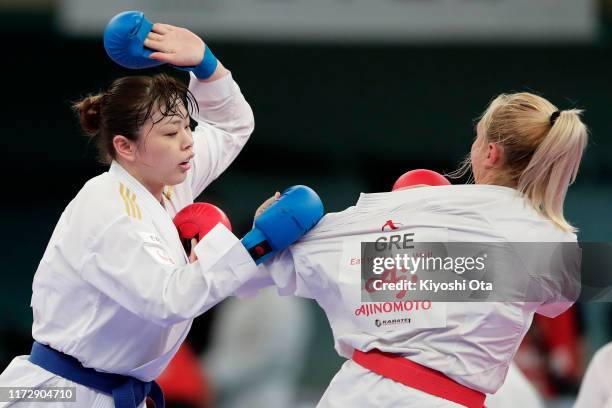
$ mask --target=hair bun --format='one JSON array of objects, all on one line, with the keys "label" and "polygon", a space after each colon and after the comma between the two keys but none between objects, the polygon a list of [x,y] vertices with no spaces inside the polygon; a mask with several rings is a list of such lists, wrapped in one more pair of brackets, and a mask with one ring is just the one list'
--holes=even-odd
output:
[{"label": "hair bun", "polygon": [[100,108],[102,95],[97,95],[89,96],[73,104],[74,110],[78,113],[81,126],[85,132],[93,136],[97,134],[100,128]]}]

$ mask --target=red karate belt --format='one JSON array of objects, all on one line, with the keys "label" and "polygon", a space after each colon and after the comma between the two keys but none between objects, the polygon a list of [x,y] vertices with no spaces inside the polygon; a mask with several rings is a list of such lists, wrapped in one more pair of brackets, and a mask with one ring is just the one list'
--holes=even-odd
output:
[{"label": "red karate belt", "polygon": [[440,372],[418,364],[398,355],[381,352],[377,348],[365,353],[359,350],[355,350],[352,359],[361,366],[375,373],[410,387],[469,408],[483,408],[486,395],[456,382]]}]

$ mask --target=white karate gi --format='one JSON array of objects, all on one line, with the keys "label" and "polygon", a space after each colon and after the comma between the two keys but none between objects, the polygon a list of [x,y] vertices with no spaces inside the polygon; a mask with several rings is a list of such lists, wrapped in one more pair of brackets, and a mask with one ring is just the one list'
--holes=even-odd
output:
[{"label": "white karate gi", "polygon": [[574,408],[612,408],[612,343],[609,343],[597,351],[590,362],[582,382],[580,389]]},{"label": "white karate gi", "polygon": [[[190,88],[199,105],[198,126],[193,132],[195,156],[187,178],[183,183],[164,189],[163,207],[141,184],[115,161],[109,171],[88,181],[62,214],[34,277],[32,302],[33,316],[33,339],[78,359],[85,367],[135,377],[144,381],[154,380],[165,368],[187,335],[193,319],[229,295],[257,271],[256,265],[236,237],[219,223],[194,249],[200,261],[190,264],[171,219],[177,212],[190,203],[231,164],[249,138],[254,126],[252,111],[230,75],[209,83],[201,83],[192,74]],[[46,407],[109,408],[115,406],[111,397],[56,376],[29,362],[26,355],[14,359],[0,377],[0,387],[76,386],[77,403],[46,403]],[[17,402],[14,407],[40,406],[29,402]],[[0,408],[12,405],[0,402]]]},{"label": "white karate gi", "polygon": [[[350,359],[354,350],[368,351],[375,348],[385,352],[400,354],[415,362],[439,371],[462,384],[485,393],[493,393],[502,385],[510,362],[531,323],[534,312],[555,316],[568,308],[573,301],[556,298],[548,302],[513,303],[455,302],[434,302],[429,310],[380,313],[361,304],[360,243],[407,232],[414,233],[414,241],[426,242],[576,242],[576,235],[561,231],[551,222],[538,214],[513,188],[489,185],[458,185],[441,187],[426,187],[386,193],[362,194],[356,205],[341,212],[326,215],[312,231],[261,269],[261,275],[241,288],[237,293],[245,295],[270,282],[269,275],[281,292],[315,299],[326,313],[334,335],[336,349],[340,355]],[[349,360],[335,376],[319,403],[319,407],[449,407],[457,405],[382,377]],[[558,278],[568,271],[544,270],[539,266],[547,254],[537,255],[522,261],[531,265],[542,281],[564,281]],[[382,320],[391,321],[409,316],[410,322],[381,327]],[[389,219],[397,229],[390,231]]]},{"label": "white karate gi", "polygon": [[544,408],[544,403],[538,391],[515,363],[510,363],[508,370],[507,375],[503,384],[494,395],[488,396],[486,400],[486,408]]}]

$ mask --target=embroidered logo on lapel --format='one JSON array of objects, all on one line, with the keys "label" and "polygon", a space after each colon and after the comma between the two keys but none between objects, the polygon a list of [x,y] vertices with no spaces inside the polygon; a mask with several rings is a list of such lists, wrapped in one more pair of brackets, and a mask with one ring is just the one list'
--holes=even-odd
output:
[{"label": "embroidered logo on lapel", "polygon": [[173,187],[171,186],[166,186],[163,191],[163,194],[166,199],[170,201],[172,197],[173,193]]},{"label": "embroidered logo on lapel", "polygon": [[119,191],[122,198],[124,202],[126,211],[129,216],[140,220],[142,217],[140,209],[136,201],[136,195],[127,188],[120,181],[120,187]]}]

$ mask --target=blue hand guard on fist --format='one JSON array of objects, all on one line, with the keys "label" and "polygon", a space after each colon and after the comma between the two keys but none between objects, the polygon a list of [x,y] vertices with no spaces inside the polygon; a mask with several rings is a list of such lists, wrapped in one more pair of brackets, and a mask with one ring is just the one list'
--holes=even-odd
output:
[{"label": "blue hand guard on fist", "polygon": [[162,65],[163,62],[148,58],[153,51],[144,46],[144,41],[154,25],[145,17],[143,12],[135,11],[127,11],[118,14],[112,18],[105,29],[103,39],[105,48],[107,53],[112,60],[121,66],[132,69],[142,69]]},{"label": "blue hand guard on fist", "polygon": [[324,212],[323,204],[315,191],[306,186],[298,185],[285,190],[281,196],[255,220],[254,228],[242,238],[241,242],[249,252],[258,265],[292,244],[314,227],[323,216]]},{"label": "blue hand guard on fist", "polygon": [[[113,61],[122,66],[131,69],[143,69],[158,66],[165,63],[149,57],[154,51],[144,46],[144,42],[154,25],[145,17],[143,12],[137,11],[127,11],[118,14],[112,18],[105,29],[103,39],[106,52]],[[199,65],[193,66],[175,66],[176,68],[192,72],[200,79],[207,79],[215,72],[218,62],[216,58],[208,46],[205,46],[203,58]]]}]

